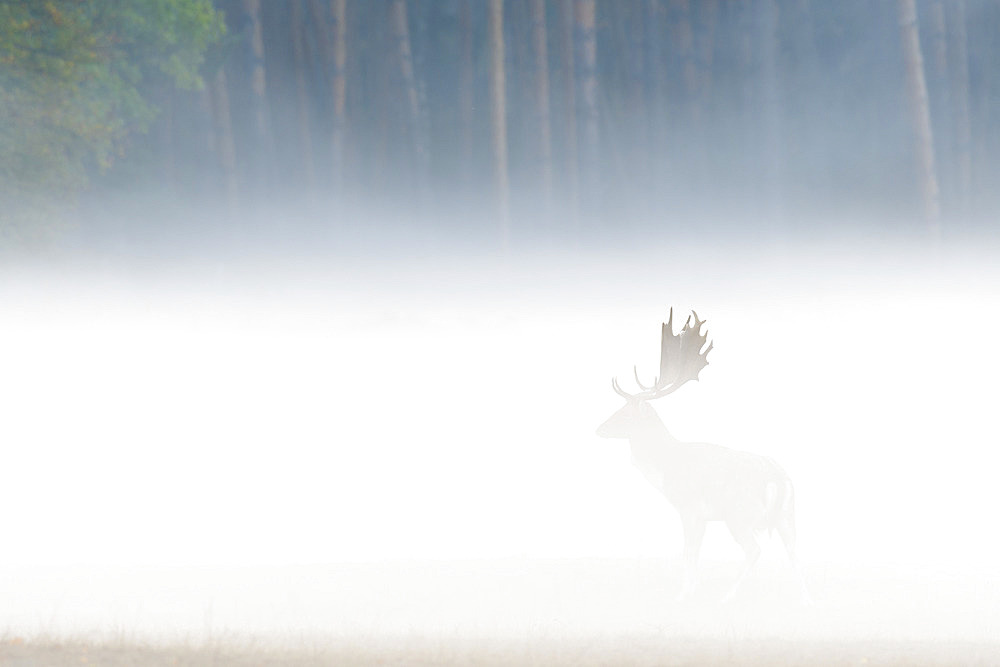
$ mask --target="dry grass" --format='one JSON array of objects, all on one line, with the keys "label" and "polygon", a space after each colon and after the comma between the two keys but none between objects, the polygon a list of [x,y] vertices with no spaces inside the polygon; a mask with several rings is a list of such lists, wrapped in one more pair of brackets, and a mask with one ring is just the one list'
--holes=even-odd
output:
[{"label": "dry grass", "polygon": [[[194,601],[210,592],[217,597],[212,626],[199,633],[193,615],[188,625],[159,623],[141,628],[124,622],[101,631],[69,630],[70,611],[60,611],[66,622],[32,632],[27,625],[10,625],[0,643],[0,666],[125,665],[141,667],[167,665],[566,665],[989,665],[1000,664],[1000,589],[992,576],[813,567],[807,572],[817,604],[799,607],[794,581],[783,568],[763,567],[733,604],[722,606],[718,602],[731,581],[735,565],[706,563],[704,583],[695,598],[681,605],[672,600],[678,581],[677,565],[663,561],[518,561],[325,567],[231,572],[232,588],[223,587],[224,571],[212,572],[199,584],[188,570],[154,588],[155,580],[132,582],[142,593],[146,615],[167,605],[183,580],[193,587],[185,594]],[[110,575],[76,597],[67,594],[65,607],[100,606],[95,596],[112,594]],[[269,590],[259,582],[268,579],[277,583]],[[260,619],[249,613],[256,604]]]},{"label": "dry grass", "polygon": [[337,665],[558,665],[573,666],[625,664],[632,665],[993,665],[1000,663],[1000,648],[996,645],[965,642],[904,642],[882,641],[828,642],[785,641],[781,639],[732,641],[681,639],[657,634],[583,639],[525,638],[520,640],[474,639],[449,640],[420,638],[345,643],[305,648],[252,647],[244,644],[216,642],[199,646],[173,646],[123,642],[96,643],[71,641],[9,639],[0,644],[0,666],[49,666],[53,667],[89,665],[157,667],[171,665],[210,665],[219,667]]}]

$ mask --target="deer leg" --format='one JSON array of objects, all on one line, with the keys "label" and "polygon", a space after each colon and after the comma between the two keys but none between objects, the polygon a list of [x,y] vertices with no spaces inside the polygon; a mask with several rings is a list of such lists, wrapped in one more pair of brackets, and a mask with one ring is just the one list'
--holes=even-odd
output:
[{"label": "deer leg", "polygon": [[681,590],[676,598],[678,602],[686,600],[697,586],[697,565],[702,541],[707,523],[699,518],[683,518],[684,540],[683,558],[684,566],[684,577]]},{"label": "deer leg", "polygon": [[753,568],[759,558],[761,550],[754,535],[753,529],[749,524],[743,525],[736,525],[729,523],[727,525],[733,537],[743,549],[746,555],[746,559],[734,585],[722,600],[723,604],[732,602],[743,582]]},{"label": "deer leg", "polygon": [[799,584],[801,601],[804,606],[809,606],[813,603],[800,568],[795,554],[796,544],[796,531],[793,517],[783,517],[777,528],[783,542],[792,568],[797,578]]}]

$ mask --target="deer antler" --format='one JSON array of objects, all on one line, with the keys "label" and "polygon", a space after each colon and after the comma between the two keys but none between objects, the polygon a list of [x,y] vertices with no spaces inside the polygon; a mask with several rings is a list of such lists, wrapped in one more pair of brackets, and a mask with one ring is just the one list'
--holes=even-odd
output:
[{"label": "deer antler", "polygon": [[644,391],[648,391],[652,390],[656,385],[659,379],[654,377],[653,384],[652,386],[647,386],[643,384],[639,378],[636,366],[633,366],[633,371],[636,384]]},{"label": "deer antler", "polygon": [[[707,340],[707,333],[701,333],[701,327],[707,322],[698,318],[697,313],[693,311],[678,334],[673,333],[673,311],[671,307],[668,321],[661,326],[661,348],[660,371],[652,386],[646,386],[640,381],[635,366],[633,369],[636,382],[642,391],[635,394],[629,394],[621,389],[616,380],[613,380],[613,387],[618,394],[628,399],[652,400],[672,393],[688,381],[697,380],[700,372],[708,363],[707,356],[715,344],[710,342],[703,352]],[[692,315],[694,322],[692,326]]]},{"label": "deer antler", "polygon": [[612,387],[615,392],[619,395],[627,400],[635,399],[635,395],[627,393],[619,386],[617,382],[617,378],[612,378]]}]

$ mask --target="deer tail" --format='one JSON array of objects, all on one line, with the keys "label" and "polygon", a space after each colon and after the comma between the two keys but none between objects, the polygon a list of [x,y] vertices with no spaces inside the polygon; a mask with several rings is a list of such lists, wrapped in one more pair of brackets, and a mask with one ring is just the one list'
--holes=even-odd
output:
[{"label": "deer tail", "polygon": [[775,479],[768,482],[765,487],[763,527],[767,529],[769,536],[773,536],[773,531],[782,523],[783,517],[790,514],[794,516],[794,487],[789,477],[783,476],[779,479]]}]

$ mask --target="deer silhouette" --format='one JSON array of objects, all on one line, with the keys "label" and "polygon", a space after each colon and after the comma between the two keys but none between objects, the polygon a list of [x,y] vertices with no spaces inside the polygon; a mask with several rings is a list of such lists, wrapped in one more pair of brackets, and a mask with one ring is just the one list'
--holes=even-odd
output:
[{"label": "deer silhouette", "polygon": [[705,323],[693,310],[678,335],[673,332],[673,309],[661,329],[661,354],[659,374],[650,387],[641,383],[636,367],[632,367],[639,393],[629,393],[620,388],[617,378],[612,379],[612,387],[627,403],[596,429],[599,437],[629,439],[633,463],[650,483],[667,498],[680,515],[684,536],[684,577],[678,600],[685,600],[697,586],[697,563],[707,521],[722,521],[745,553],[746,559],[734,584],[722,601],[731,602],[762,553],[756,537],[759,533],[777,531],[784,543],[789,559],[798,579],[803,603],[809,604],[809,595],[795,556],[796,537],[793,484],[783,469],[770,458],[711,444],[682,442],[672,436],[650,402],[671,394],[689,381],[697,380],[713,347],[701,329]]}]

